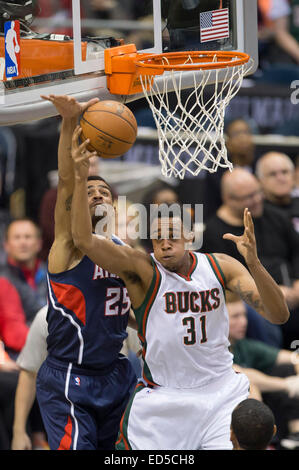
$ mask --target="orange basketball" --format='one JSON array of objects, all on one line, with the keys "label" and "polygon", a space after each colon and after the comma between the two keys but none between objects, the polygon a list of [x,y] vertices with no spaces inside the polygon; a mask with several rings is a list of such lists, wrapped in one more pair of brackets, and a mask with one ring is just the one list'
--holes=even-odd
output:
[{"label": "orange basketball", "polygon": [[100,157],[107,158],[113,158],[118,157],[126,153],[132,146],[135,142],[137,135],[137,122],[131,110],[126,106],[116,101],[107,100],[98,102],[87,109],[84,113],[80,121],[80,125],[82,129],[81,137],[82,141],[90,138],[90,143],[88,146],[88,150],[97,152]]}]

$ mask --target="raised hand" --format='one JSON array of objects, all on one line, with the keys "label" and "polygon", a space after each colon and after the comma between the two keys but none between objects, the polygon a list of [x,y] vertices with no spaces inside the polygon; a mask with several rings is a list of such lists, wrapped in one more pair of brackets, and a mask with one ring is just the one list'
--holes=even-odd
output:
[{"label": "raised hand", "polygon": [[97,156],[97,152],[90,152],[87,148],[90,141],[88,138],[83,143],[79,144],[79,138],[82,132],[82,128],[78,125],[73,132],[72,141],[72,146],[71,153],[74,165],[75,177],[84,178],[88,178],[89,168],[89,163],[90,165],[89,159],[92,157]]},{"label": "raised hand", "polygon": [[41,99],[42,98],[51,102],[56,108],[59,114],[64,118],[72,119],[73,118],[77,118],[89,107],[94,104],[100,100],[98,98],[94,98],[88,101],[89,102],[80,103],[73,97],[66,95],[57,95],[51,94],[49,95],[41,95]]},{"label": "raised hand", "polygon": [[244,258],[247,264],[248,265],[252,265],[258,260],[253,220],[247,207],[244,211],[243,221],[244,223],[244,232],[242,236],[238,236],[228,233],[223,235],[223,239],[231,240],[235,243],[239,252]]}]

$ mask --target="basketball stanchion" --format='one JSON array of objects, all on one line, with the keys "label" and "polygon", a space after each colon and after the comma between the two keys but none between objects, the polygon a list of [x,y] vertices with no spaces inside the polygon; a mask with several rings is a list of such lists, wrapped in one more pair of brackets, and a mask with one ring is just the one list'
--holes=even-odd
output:
[{"label": "basketball stanchion", "polygon": [[[163,176],[170,177],[174,176],[183,179],[187,173],[197,176],[201,170],[216,172],[219,166],[232,170],[233,167],[227,156],[224,133],[224,124],[225,110],[230,101],[240,89],[244,76],[250,72],[253,62],[248,54],[232,51],[189,51],[160,54],[138,54],[135,46],[131,44],[105,50],[105,71],[107,78],[107,86],[111,94],[131,95],[142,92],[146,98],[153,115],[158,132],[159,146],[159,156]],[[188,97],[184,100],[181,92],[188,87]]]}]

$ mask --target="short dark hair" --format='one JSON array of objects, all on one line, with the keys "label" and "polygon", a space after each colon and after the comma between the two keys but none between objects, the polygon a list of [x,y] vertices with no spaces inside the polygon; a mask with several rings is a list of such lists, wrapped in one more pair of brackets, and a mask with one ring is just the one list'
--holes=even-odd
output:
[{"label": "short dark hair", "polygon": [[265,450],[271,441],[273,436],[275,421],[274,416],[270,408],[262,402],[254,399],[246,399],[239,404],[234,410],[232,414],[231,427],[241,448],[245,450]]},{"label": "short dark hair", "polygon": [[98,175],[89,175],[87,179],[87,181],[96,180],[104,182],[107,186],[110,192],[112,197],[112,200],[113,202],[116,196],[115,192],[110,185],[105,179]]},{"label": "short dark hair", "polygon": [[150,228],[154,220],[163,218],[166,214],[170,219],[176,218],[174,217],[179,217],[182,223],[186,228],[193,229],[193,222],[191,213],[184,209],[184,205],[178,201],[174,203],[170,204],[167,203],[157,204],[153,211],[150,212]]}]

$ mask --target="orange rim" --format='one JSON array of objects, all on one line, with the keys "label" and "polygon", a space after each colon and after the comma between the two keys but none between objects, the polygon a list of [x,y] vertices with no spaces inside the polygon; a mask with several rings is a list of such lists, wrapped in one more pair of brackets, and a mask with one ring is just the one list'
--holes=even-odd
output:
[{"label": "orange rim", "polygon": [[[176,71],[199,70],[206,70],[219,69],[244,65],[246,63],[250,60],[250,56],[246,53],[229,51],[184,51],[182,52],[173,52],[162,54],[139,54],[135,64],[136,66],[145,69],[151,69],[151,74],[156,70],[158,74],[164,71],[174,70]],[[189,58],[193,59],[191,63],[183,63]],[[217,60],[215,62],[215,56]]]}]

